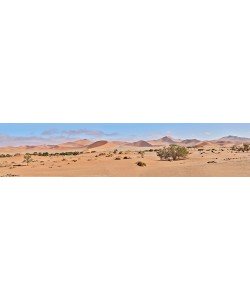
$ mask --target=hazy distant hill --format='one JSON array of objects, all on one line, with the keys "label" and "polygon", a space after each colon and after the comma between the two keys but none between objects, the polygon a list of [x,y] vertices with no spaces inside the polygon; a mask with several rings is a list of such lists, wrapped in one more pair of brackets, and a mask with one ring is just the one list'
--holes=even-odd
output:
[{"label": "hazy distant hill", "polygon": [[216,141],[222,141],[236,143],[241,143],[250,142],[250,138],[242,137],[235,136],[229,135],[230,136],[226,136],[219,139]]}]

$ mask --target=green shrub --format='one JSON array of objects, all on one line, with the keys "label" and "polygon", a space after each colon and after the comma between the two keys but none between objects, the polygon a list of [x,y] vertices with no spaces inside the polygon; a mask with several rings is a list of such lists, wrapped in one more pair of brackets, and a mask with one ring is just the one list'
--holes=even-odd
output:
[{"label": "green shrub", "polygon": [[170,159],[174,160],[178,160],[186,157],[189,153],[186,147],[181,146],[177,145],[171,145],[167,148],[165,147],[159,150],[158,149],[157,156],[159,156],[161,160],[170,160]]}]

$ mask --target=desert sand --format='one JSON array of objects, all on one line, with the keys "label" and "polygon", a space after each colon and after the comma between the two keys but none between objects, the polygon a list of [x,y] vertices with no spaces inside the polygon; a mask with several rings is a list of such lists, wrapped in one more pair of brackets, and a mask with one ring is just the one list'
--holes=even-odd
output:
[{"label": "desert sand", "polygon": [[[160,147],[156,145],[151,145],[151,147],[138,147],[146,144],[140,141],[139,146],[135,143],[127,144],[126,143],[97,141],[93,143],[86,140],[68,144],[49,146],[23,147],[4,148],[0,149],[0,154],[10,154],[12,157],[0,157],[0,176],[36,176],[41,177],[45,176],[64,177],[105,176],[134,177],[174,177],[178,176],[185,177],[221,176],[225,177],[230,176],[250,176],[250,151],[246,152],[242,152],[232,151],[230,145],[220,145],[211,142],[197,143],[197,146],[193,146],[189,148],[189,155],[184,159],[176,161],[161,161],[157,155],[156,151]],[[32,161],[27,164],[24,160],[25,153],[43,152],[47,151],[50,154],[66,150],[69,151],[80,151],[78,155],[43,156],[33,155],[31,157]],[[146,166],[140,167],[135,163],[139,161],[145,162]],[[140,151],[145,151],[143,156]]]}]

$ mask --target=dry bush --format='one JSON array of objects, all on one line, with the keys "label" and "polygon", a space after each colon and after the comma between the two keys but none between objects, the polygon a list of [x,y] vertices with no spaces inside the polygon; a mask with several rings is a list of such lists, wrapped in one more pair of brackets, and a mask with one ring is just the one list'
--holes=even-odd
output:
[{"label": "dry bush", "polygon": [[243,150],[247,152],[250,150],[250,144],[245,144],[247,143],[243,144]]},{"label": "dry bush", "polygon": [[145,151],[140,151],[137,153],[141,155],[141,158],[144,158],[145,154]]},{"label": "dry bush", "polygon": [[27,153],[24,155],[24,162],[28,163],[27,164],[27,165],[31,162],[32,162],[31,154]]}]

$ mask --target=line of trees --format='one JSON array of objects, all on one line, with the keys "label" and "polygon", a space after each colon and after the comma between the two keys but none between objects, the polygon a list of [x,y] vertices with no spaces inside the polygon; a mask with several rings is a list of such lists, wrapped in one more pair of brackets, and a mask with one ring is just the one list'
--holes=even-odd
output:
[{"label": "line of trees", "polygon": [[0,158],[4,158],[13,157],[13,155],[7,154],[0,154]]},{"label": "line of trees", "polygon": [[38,156],[46,156],[44,157],[49,156],[68,156],[72,155],[74,156],[78,155],[83,154],[83,152],[75,151],[72,151],[68,152],[53,153],[43,152],[35,152],[31,155]]}]

